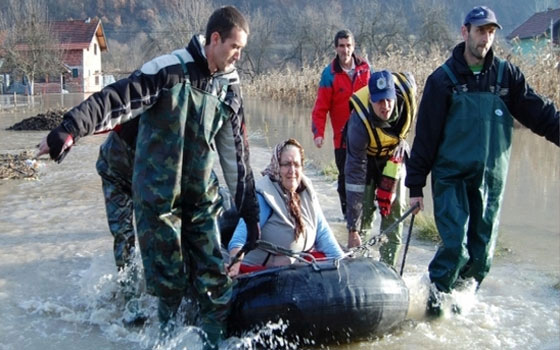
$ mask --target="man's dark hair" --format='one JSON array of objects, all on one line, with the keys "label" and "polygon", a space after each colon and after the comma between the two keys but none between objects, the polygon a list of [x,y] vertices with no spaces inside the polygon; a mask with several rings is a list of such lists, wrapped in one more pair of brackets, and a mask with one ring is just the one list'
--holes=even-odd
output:
[{"label": "man's dark hair", "polygon": [[338,40],[341,39],[346,39],[353,38],[353,34],[348,30],[344,29],[346,30],[341,30],[336,33],[334,39],[334,44],[336,48],[338,45]]},{"label": "man's dark hair", "polygon": [[249,26],[244,16],[233,6],[223,6],[213,12],[208,21],[205,35],[206,39],[206,43],[210,43],[210,38],[213,32],[218,32],[223,42],[229,37],[233,28],[236,27],[246,32],[247,36],[249,33]]}]

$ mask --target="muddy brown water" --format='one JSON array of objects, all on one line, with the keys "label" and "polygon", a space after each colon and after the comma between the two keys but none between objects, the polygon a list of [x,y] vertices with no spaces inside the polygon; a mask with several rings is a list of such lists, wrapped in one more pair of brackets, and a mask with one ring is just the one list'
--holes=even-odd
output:
[{"label": "muddy brown water", "polygon": [[[82,138],[61,164],[43,160],[38,180],[0,180],[0,337],[0,349],[139,349],[200,349],[200,341],[190,327],[183,328],[171,344],[158,344],[156,304],[148,295],[143,301],[150,318],[145,328],[129,329],[120,324],[121,304],[118,298],[118,285],[112,254],[112,241],[107,227],[99,178],[94,169],[99,147],[105,135]],[[468,293],[455,296],[465,308],[462,315],[446,314],[443,319],[432,321],[425,318],[423,312],[427,294],[427,266],[436,249],[435,244],[412,238],[403,278],[410,289],[410,305],[407,319],[400,327],[383,338],[328,348],[353,350],[364,349],[560,349],[560,294],[557,285],[560,281],[560,165],[558,148],[525,130],[516,130],[509,174],[500,224],[500,242],[511,251],[496,257],[491,271],[477,294]],[[305,171],[311,178],[317,190],[323,210],[340,243],[346,245],[346,234],[338,206],[335,182],[317,171],[332,161],[332,142],[327,142],[323,149],[316,149],[311,139],[310,122],[310,107],[290,106],[282,103],[247,99],[246,108],[252,164],[257,177],[269,160],[271,146],[288,137],[298,138],[305,146],[307,161]],[[31,149],[47,134],[43,131],[7,131],[7,127],[32,115],[25,110],[0,114],[0,154],[12,154]],[[248,343],[256,339],[266,344],[265,348],[281,348],[282,340],[268,336],[264,328],[242,339]],[[53,96],[52,106],[45,102],[43,108],[68,107],[80,100],[81,96]],[[289,349],[308,349],[313,347],[290,344]]]}]

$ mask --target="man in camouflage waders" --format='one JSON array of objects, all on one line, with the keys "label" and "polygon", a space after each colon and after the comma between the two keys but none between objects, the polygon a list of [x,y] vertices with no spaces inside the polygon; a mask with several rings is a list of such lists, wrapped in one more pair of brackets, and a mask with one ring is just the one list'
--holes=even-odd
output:
[{"label": "man in camouflage waders", "polygon": [[[113,251],[118,274],[117,280],[120,286],[124,301],[123,323],[128,326],[141,325],[147,320],[147,316],[140,304],[141,280],[138,275],[140,272],[136,262],[136,246],[132,192],[132,179],[139,117],[121,125],[111,132],[100,147],[99,156],[96,163],[96,169],[102,180],[102,186],[109,228],[113,238]],[[220,185],[219,192],[222,209],[218,217],[218,225],[222,240],[228,240],[236,226],[238,215],[228,190]],[[218,179],[213,174],[216,185],[218,185]]]},{"label": "man in camouflage waders", "polygon": [[253,248],[260,231],[258,224],[259,210],[255,192],[253,174],[250,166],[239,78],[234,66],[246,44],[249,31],[248,25],[242,14],[230,5],[215,11],[209,19],[205,37],[194,35],[187,47],[148,62],[130,76],[106,87],[65,114],[63,122],[40,143],[38,155],[49,152],[52,159],[61,161],[75,141],[80,137],[109,130],[134,118],[140,118],[133,169],[132,193],[139,241],[148,292],[159,297],[158,314],[163,332],[172,332],[176,312],[187,289],[192,288],[200,304],[202,329],[207,333],[210,346],[216,346],[226,333],[225,326],[232,294],[232,282],[226,273],[222,257],[216,219],[220,206],[217,186],[212,175],[212,167],[217,154],[220,158],[223,174],[240,215],[248,225],[249,231],[247,250]]},{"label": "man in camouflage waders", "polygon": [[[432,284],[427,305],[427,314],[434,316],[442,315],[441,300],[455,288],[471,279],[479,286],[489,271],[497,238],[499,212],[505,186],[511,146],[513,118],[539,135],[559,146],[559,113],[554,104],[535,93],[518,67],[495,56],[492,47],[496,31],[500,26],[493,11],[485,6],[479,6],[472,9],[467,15],[461,30],[464,41],[456,46],[451,57],[427,79],[419,109],[416,134],[408,163],[405,184],[410,190],[410,205],[420,204],[419,210],[423,209],[423,198],[422,189],[425,185],[427,176],[431,171],[435,221],[442,242],[429,266],[429,276]],[[454,311],[460,312],[460,308],[455,304]]]},{"label": "man in camouflage waders", "polygon": [[118,281],[121,287],[125,305],[123,319],[125,325],[140,325],[147,319],[147,315],[141,310],[139,303],[139,289],[138,268],[135,263],[136,250],[135,245],[135,234],[132,193],[132,181],[136,139],[139,118],[135,118],[112,131],[100,147],[99,156],[95,166],[102,180],[102,187],[105,203],[108,225],[113,238],[113,252],[118,272]]}]

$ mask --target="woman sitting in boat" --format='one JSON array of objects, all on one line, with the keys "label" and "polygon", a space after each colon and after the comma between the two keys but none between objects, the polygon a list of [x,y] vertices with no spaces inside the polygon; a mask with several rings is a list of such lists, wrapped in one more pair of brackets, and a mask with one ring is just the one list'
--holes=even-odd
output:
[{"label": "woman sitting in boat", "polygon": [[[276,145],[270,163],[262,173],[263,177],[256,183],[257,196],[260,208],[260,214],[261,240],[271,243],[281,248],[288,249],[294,252],[307,252],[314,250],[321,252],[328,258],[338,259],[344,255],[329,226],[323,213],[310,180],[303,173],[304,151],[299,142],[294,139],[289,139]],[[295,262],[295,258],[282,255],[275,255],[258,248],[251,251],[239,262],[230,267],[229,274],[231,276],[265,267],[277,266],[290,264]],[[231,258],[235,257],[246,241],[247,230],[245,222],[241,219],[236,228],[228,247]]]}]

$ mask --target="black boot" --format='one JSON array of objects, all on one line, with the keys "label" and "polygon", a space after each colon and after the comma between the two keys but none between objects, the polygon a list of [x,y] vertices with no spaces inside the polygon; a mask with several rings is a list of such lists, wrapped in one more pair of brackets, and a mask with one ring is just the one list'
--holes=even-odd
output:
[{"label": "black boot", "polygon": [[440,318],[443,314],[443,308],[442,304],[443,298],[442,294],[435,286],[431,286],[430,289],[426,307],[426,316],[433,318]]},{"label": "black boot", "polygon": [[165,339],[171,336],[175,330],[176,326],[176,322],[175,318],[178,309],[181,302],[181,298],[171,297],[160,297],[158,303],[158,317],[160,324],[160,337]]}]

